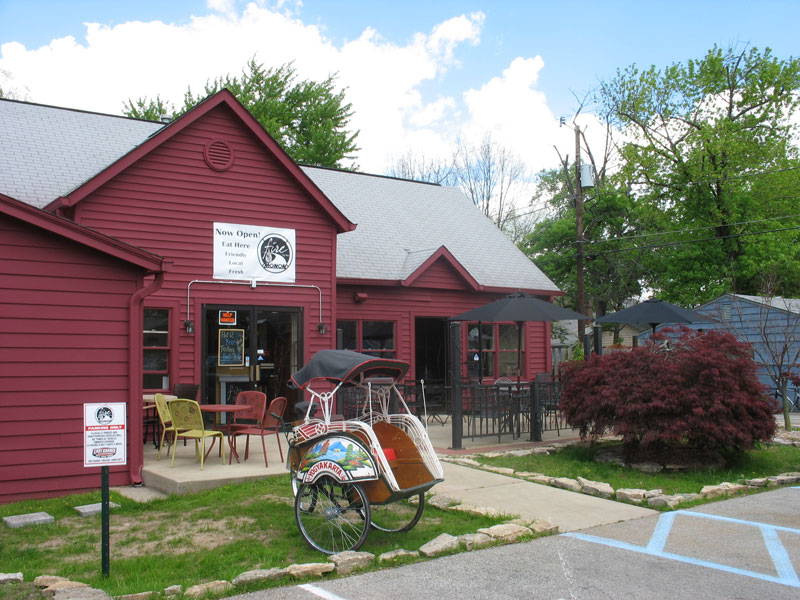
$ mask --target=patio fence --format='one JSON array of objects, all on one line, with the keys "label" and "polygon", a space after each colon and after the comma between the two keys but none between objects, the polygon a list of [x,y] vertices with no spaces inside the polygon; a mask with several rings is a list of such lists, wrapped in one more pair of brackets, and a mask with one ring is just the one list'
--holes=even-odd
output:
[{"label": "patio fence", "polygon": [[[522,383],[518,389],[515,382],[484,385],[466,381],[461,384],[462,428],[464,438],[496,437],[500,442],[505,434],[513,439],[540,441],[543,432],[556,431],[560,436],[560,429],[568,428],[558,407],[562,384],[557,381],[538,381],[531,383]],[[426,419],[429,424],[437,423],[444,424],[452,419],[453,396],[451,387],[441,384],[425,385],[424,402],[420,384],[397,385],[411,411],[421,419]],[[366,392],[352,387],[341,388],[338,395],[340,404],[338,409],[345,418],[355,418],[361,413]]]}]

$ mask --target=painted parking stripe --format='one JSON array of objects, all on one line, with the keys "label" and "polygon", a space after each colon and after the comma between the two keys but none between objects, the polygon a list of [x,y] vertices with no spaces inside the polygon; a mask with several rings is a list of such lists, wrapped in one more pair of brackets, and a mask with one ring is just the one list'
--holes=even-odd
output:
[{"label": "painted parking stripe", "polygon": [[298,586],[298,587],[324,600],[346,600],[339,596],[312,584],[302,584]]},{"label": "painted parking stripe", "polygon": [[[791,528],[703,513],[680,510],[662,514],[647,545],[641,546],[622,541],[574,532],[560,534],[564,536],[616,548],[727,572],[772,582],[787,586],[800,588],[800,581],[790,558],[778,536],[779,531],[800,534],[800,530]],[[773,562],[777,576],[742,569],[723,564],[663,551],[676,515],[723,521],[756,527],[761,531],[767,551]]]}]

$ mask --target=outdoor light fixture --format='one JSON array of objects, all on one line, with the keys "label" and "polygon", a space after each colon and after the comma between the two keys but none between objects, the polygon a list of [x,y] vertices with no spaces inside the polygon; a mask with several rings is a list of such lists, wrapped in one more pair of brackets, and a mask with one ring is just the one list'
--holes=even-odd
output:
[{"label": "outdoor light fixture", "polygon": [[318,331],[321,335],[325,335],[327,333],[327,329],[324,323],[320,322],[317,327]]},{"label": "outdoor light fixture", "polygon": [[194,333],[194,324],[192,320],[188,319],[184,321],[184,324],[186,332],[190,334]]}]

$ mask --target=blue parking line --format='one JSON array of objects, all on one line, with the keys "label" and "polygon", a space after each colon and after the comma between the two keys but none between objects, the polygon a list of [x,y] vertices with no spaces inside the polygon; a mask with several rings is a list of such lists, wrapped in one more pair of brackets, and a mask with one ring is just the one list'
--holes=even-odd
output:
[{"label": "blue parking line", "polygon": [[[648,555],[736,574],[793,587],[800,588],[800,579],[795,571],[791,560],[778,535],[779,531],[800,534],[800,530],[791,528],[703,513],[679,510],[662,514],[646,546],[641,546],[617,540],[580,533],[565,533],[560,535],[589,542]],[[759,528],[762,533],[766,548],[773,562],[777,576],[769,575],[714,562],[663,551],[675,520],[675,516],[679,514],[685,516],[730,522]]]}]

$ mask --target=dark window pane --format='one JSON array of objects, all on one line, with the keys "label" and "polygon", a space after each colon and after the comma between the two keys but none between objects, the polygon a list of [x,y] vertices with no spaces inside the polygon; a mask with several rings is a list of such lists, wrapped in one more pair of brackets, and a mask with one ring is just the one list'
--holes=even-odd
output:
[{"label": "dark window pane", "polygon": [[362,345],[363,351],[374,349],[395,349],[394,338],[394,323],[382,321],[364,321],[362,325]]},{"label": "dark window pane", "polygon": [[145,373],[143,377],[143,388],[152,390],[163,389],[169,389],[169,380],[168,376],[161,374]]},{"label": "dark window pane", "polygon": [[143,369],[146,371],[166,371],[168,367],[168,351],[164,350],[146,350],[143,351]]},{"label": "dark window pane", "polygon": [[146,347],[166,347],[168,344],[168,333],[162,333],[152,332],[144,331],[143,344]]},{"label": "dark window pane", "polygon": [[[516,325],[508,325],[502,324],[498,326],[499,328],[499,350],[517,350],[518,344],[518,331]],[[523,340],[523,347],[524,345],[524,338]]]},{"label": "dark window pane", "polygon": [[342,330],[342,349],[357,350],[357,322],[353,320],[341,320],[337,322],[337,329]]},{"label": "dark window pane", "polygon": [[146,309],[143,310],[143,327],[144,331],[152,331],[167,332],[169,328],[169,309]]}]

